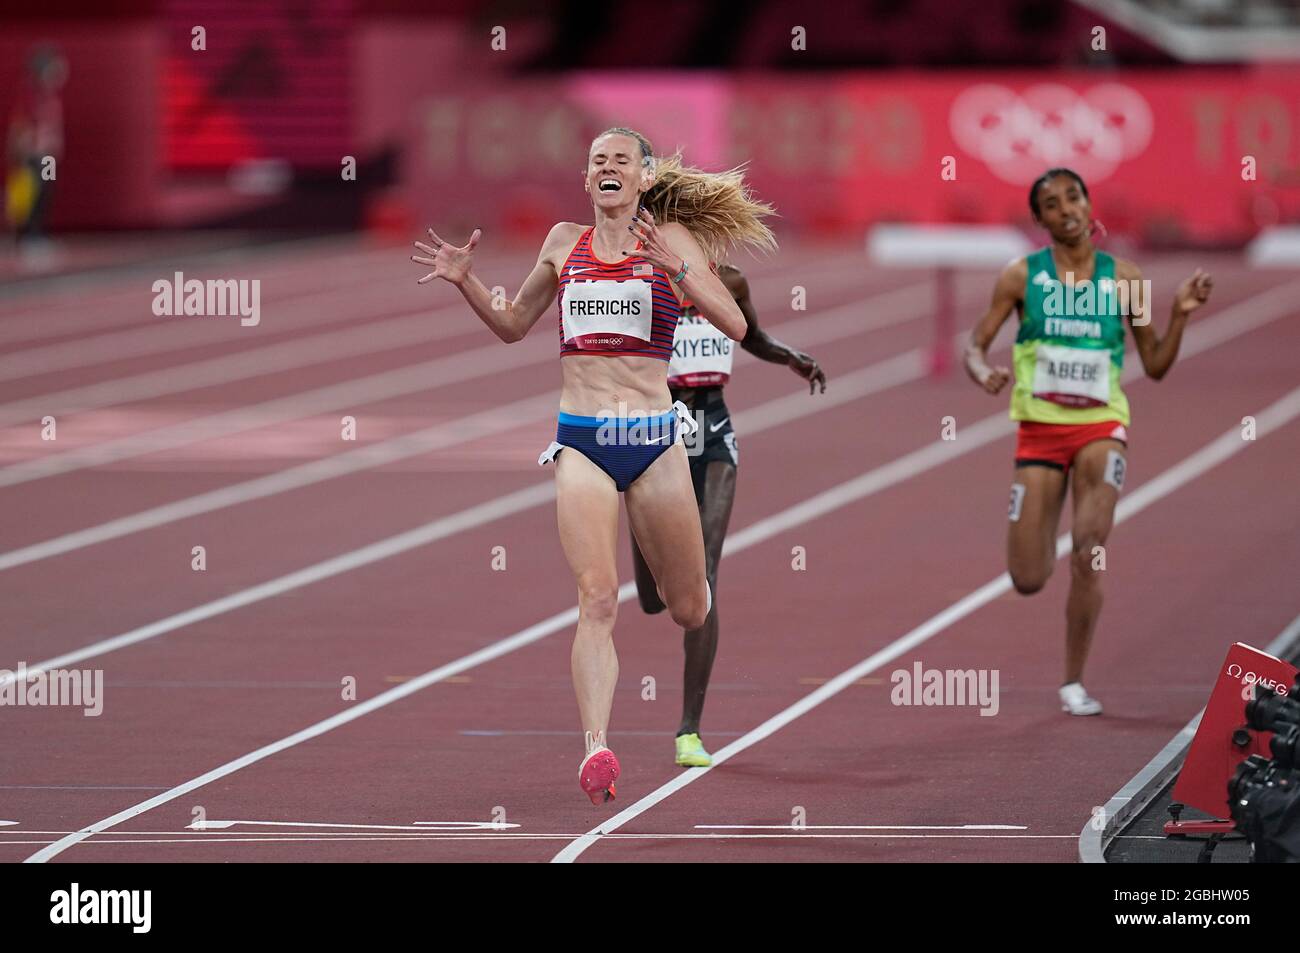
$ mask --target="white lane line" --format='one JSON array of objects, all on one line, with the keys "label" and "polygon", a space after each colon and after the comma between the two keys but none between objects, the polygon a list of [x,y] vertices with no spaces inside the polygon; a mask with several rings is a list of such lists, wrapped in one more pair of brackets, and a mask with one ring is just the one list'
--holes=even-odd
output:
[{"label": "white lane line", "polygon": [[[189,420],[174,425],[20,462],[0,469],[0,487],[16,485],[280,423],[403,396],[545,362],[554,357],[554,344],[546,335],[535,335],[507,348],[496,342],[420,363]],[[849,302],[815,318],[799,319],[824,323],[832,317],[847,325],[857,320],[860,332],[871,329],[872,322],[861,319],[862,309],[869,305],[878,308],[914,308],[918,285]]]},{"label": "white lane line", "polygon": [[[1019,831],[1028,830],[1028,826],[1020,825],[994,824],[963,824],[959,825],[808,825],[799,829],[816,831],[825,830],[870,830],[887,831],[891,830],[922,831],[991,830],[1014,830]],[[792,825],[788,823],[780,825],[719,825],[695,824],[694,829],[723,830],[792,830]]]},{"label": "white lane line", "polygon": [[[768,737],[836,695],[857,681],[932,638],[983,606],[1011,590],[1010,575],[1003,573],[872,655],[838,675],[819,688],[714,754],[712,767],[682,773],[572,843],[554,857],[553,862],[572,862],[607,833],[619,828],[736,755]],[[1240,428],[1234,428],[1146,483],[1121,500],[1116,509],[1115,526],[1120,524],[1199,476],[1254,444],[1242,439]],[[1300,388],[1295,389],[1257,414],[1257,438],[1261,438],[1300,416]],[[1056,554],[1058,559],[1071,550],[1070,534],[1063,534],[1057,539]]]},{"label": "white lane line", "polygon": [[15,425],[49,415],[63,417],[92,410],[247,380],[252,378],[413,345],[422,345],[469,334],[477,330],[462,323],[438,323],[439,314],[425,308],[396,317],[338,330],[305,335],[260,347],[34,396],[0,404],[0,428]]},{"label": "white lane line", "polygon": [[[441,425],[158,506],[0,554],[0,567],[2,571],[184,519],[369,469],[464,442],[447,436],[447,425]],[[898,324],[926,311],[923,302],[913,301],[922,311],[900,310],[891,314],[897,294],[906,307],[905,293],[917,289],[915,285],[849,303],[813,317],[782,322],[770,329],[805,347]],[[918,380],[928,372],[929,349],[920,348],[837,379],[827,395],[817,396],[824,403],[814,411],[829,408],[883,388]],[[737,424],[749,433],[806,415],[808,408],[801,392],[736,415]],[[1232,310],[1192,333],[1193,339],[1227,320],[1214,343],[1250,329],[1237,323]],[[548,415],[550,411],[536,411],[537,417],[522,416],[533,412],[530,400],[553,399],[549,392],[497,410],[521,413],[519,424]],[[493,410],[464,420],[484,429],[463,439],[499,432]],[[1242,310],[1253,326],[1267,319],[1270,311]],[[876,312],[864,321],[859,318],[857,308],[871,303]],[[735,358],[737,366],[758,360],[742,350]],[[883,374],[880,388],[871,382],[864,390],[859,382]]]},{"label": "white lane line", "polygon": [[[233,760],[150,799],[86,827],[26,859],[30,862],[44,862],[84,839],[282,751],[302,743],[402,699],[426,687],[524,647],[577,622],[578,606],[573,606],[489,646],[426,673],[300,731]],[[1010,431],[1010,420],[994,414],[963,430],[959,441],[939,441],[836,487],[735,534],[724,544],[723,558],[766,540],[794,524],[787,515],[797,509],[809,520],[907,479],[987,443]],[[931,636],[925,630],[932,625],[947,626],[971,611],[997,595],[987,595],[994,587],[1009,586],[1009,578],[1004,574],[902,639],[919,639],[918,644]],[[1197,334],[1184,339],[1183,357],[1199,353],[1236,336],[1226,328],[1257,319],[1257,315],[1238,313],[1230,321],[1226,313],[1216,321],[1201,324],[1199,337],[1207,343],[1197,344]],[[95,656],[122,646],[113,643],[131,644],[197,620],[184,618],[208,607],[199,608],[79,651]],[[356,557],[357,551],[227,598],[233,600],[335,563]],[[863,676],[846,673],[827,683],[809,698],[834,687],[836,693]],[[634,581],[619,587],[618,604],[631,599],[635,593]],[[1141,488],[1121,503],[1116,515],[1117,523],[1135,498],[1140,499]],[[64,662],[56,660],[29,667],[29,671],[61,666]],[[550,483],[519,491],[524,494],[545,488],[553,499],[554,487]],[[219,607],[220,600],[207,606],[218,608],[201,617],[206,618],[238,606]],[[379,547],[383,558],[393,554],[383,550],[398,536],[366,548]],[[1257,418],[1257,437],[1268,432]],[[75,661],[88,656],[74,653],[67,657]],[[426,525],[402,536],[422,533]],[[904,643],[898,650],[899,654],[911,646]],[[855,488],[853,493],[844,492],[850,484]],[[304,580],[287,588],[308,584]],[[1127,370],[1137,373],[1131,363]],[[241,606],[258,599],[247,599]],[[491,507],[501,501],[482,505]]]},{"label": "white lane line", "polygon": [[[245,349],[235,353],[248,356],[267,348],[303,338],[291,338],[286,342],[259,342],[259,337],[297,331],[316,331],[347,323],[355,333],[359,323],[386,316],[403,308],[401,316],[424,315],[431,334],[436,330],[431,320],[450,308],[413,307],[417,302],[408,295],[393,295],[386,306],[377,300],[372,289],[359,289],[345,296],[333,291],[313,294],[321,299],[287,313],[269,312],[265,306],[257,334],[208,319],[163,319],[174,323],[117,330],[91,339],[82,338],[0,355],[0,381],[14,380],[67,370],[96,366],[158,354],[208,347],[244,345]],[[478,331],[463,321],[437,330],[445,337]],[[30,401],[56,398],[58,393],[24,399]],[[358,312],[347,310],[353,306],[352,298],[365,310]],[[19,407],[19,401],[4,406]],[[134,378],[115,378],[127,382]],[[380,327],[378,322],[366,326]]]},{"label": "white lane line", "polygon": [[[464,311],[453,304],[436,309],[421,308],[394,317],[346,328],[305,335],[247,350],[110,379],[78,387],[26,397],[0,405],[0,427],[10,426],[52,415],[58,417],[220,385],[369,354],[476,334],[483,330],[464,321],[445,320]],[[855,318],[866,304],[889,309],[902,299],[914,306],[920,284],[896,291],[858,299],[817,317],[788,322],[792,325],[807,323],[814,339],[829,332],[838,335],[847,330],[843,315],[850,312]],[[918,312],[900,305],[889,321],[866,322],[858,332],[918,318]],[[7,357],[0,355],[0,372]],[[537,354],[539,362],[548,355]],[[461,353],[472,354],[486,348]]]},{"label": "white lane line", "polygon": [[[31,675],[102,655],[317,582],[428,544],[454,534],[541,504],[554,498],[553,483],[539,483],[376,542],[121,634],[28,667],[27,674]],[[0,686],[15,681],[14,671],[4,671],[0,676]]]},{"label": "white lane line", "polygon": [[[399,317],[424,316],[426,330],[431,339],[483,333],[481,325],[462,320],[438,325],[441,316],[453,314],[464,316],[464,304],[440,296],[438,305],[430,303],[427,290],[391,283],[376,289],[372,278],[355,287],[333,288],[276,299],[263,305],[263,320],[256,333],[218,321],[181,318],[154,319],[159,323],[109,332],[0,355],[0,382],[73,368],[99,365],[132,358],[208,346],[255,344],[259,336],[301,329],[314,330],[346,323],[356,335],[363,332],[357,323],[402,312]],[[813,288],[816,296],[834,295],[863,283],[860,272],[849,282],[820,282]],[[787,285],[792,264],[779,272],[755,278],[751,287],[759,295],[770,285]],[[53,400],[62,394],[50,394],[24,399],[24,405]],[[829,277],[843,276],[843,262]],[[254,348],[239,352],[246,356],[261,352]],[[366,326],[377,331],[385,324],[373,323]],[[135,378],[117,378],[125,384]],[[280,341],[264,346],[275,347]]]},{"label": "white lane line", "polygon": [[279,827],[300,827],[328,829],[349,829],[431,832],[447,832],[497,830],[522,827],[518,824],[490,821],[416,821],[409,825],[384,825],[360,823],[356,824],[326,822],[257,820],[207,820],[192,822],[186,829],[201,831],[225,830],[237,825]]},{"label": "white lane line", "polygon": [[[28,677],[127,647],[200,621],[450,536],[554,500],[554,482],[551,478],[488,502],[474,506],[391,537],[215,601],[26,667]],[[749,433],[756,433],[799,417],[820,413],[926,373],[926,349],[918,349],[838,378],[835,389],[814,399],[803,393],[774,399],[739,416]],[[941,460],[961,442],[964,453],[974,434],[977,440],[985,431],[976,426],[963,432],[963,441],[939,443]],[[554,395],[548,394],[529,399],[539,403],[545,400],[548,414],[554,413]],[[0,670],[0,687],[16,679],[15,670]],[[1010,428],[999,414],[994,422],[999,426],[987,439],[991,439]]]},{"label": "white lane line", "polygon": [[[565,841],[580,835],[570,833],[507,833],[420,834],[406,833],[372,834],[349,837],[338,834],[287,834],[258,836],[245,834],[222,838],[208,837],[199,832],[186,836],[127,838],[128,832],[116,832],[110,837],[97,837],[88,841],[86,845],[201,844],[206,846],[251,843],[330,843],[342,845],[377,842],[413,842],[467,841],[483,843],[517,841]],[[608,834],[606,840],[630,841],[809,840],[1071,840],[1076,835],[972,833],[931,834],[843,833],[751,833],[678,833],[664,834]],[[35,845],[58,843],[34,839],[13,841],[0,840],[0,845]]]},{"label": "white lane line", "polygon": [[[48,301],[35,301],[0,315],[0,345],[28,343],[79,332],[96,331],[111,333],[131,324],[169,320],[152,314],[152,283],[162,277],[172,281],[176,268],[156,262],[142,268],[129,279],[130,284],[121,290],[122,308],[117,310],[112,302],[97,301],[98,289],[76,292],[66,304],[53,304]],[[265,293],[262,304],[267,306],[344,291],[344,285],[357,281],[374,281],[374,273],[366,264],[366,259],[385,260],[402,249],[380,249],[369,252],[355,252],[361,260],[351,258],[342,273],[327,271],[336,280],[331,287],[321,292],[320,262],[294,269],[308,279],[304,283],[296,273],[282,272],[256,273],[257,262],[245,262],[240,265],[241,277],[260,280]],[[187,262],[181,268],[187,278],[234,277],[219,271]],[[77,280],[66,276],[59,279],[62,285]],[[40,330],[35,335],[21,336],[35,328]],[[284,287],[304,289],[279,293]],[[212,320],[207,318],[191,319],[202,321]],[[63,321],[65,314],[73,319]]]},{"label": "white lane line", "polygon": [[[545,480],[524,489],[260,585],[29,666],[28,675],[60,668],[142,642],[182,627],[367,564],[553,500],[553,481]],[[961,429],[961,440],[935,442],[730,535],[724,546],[724,555],[742,550],[758,541],[852,501],[881,490],[979,448],[1013,431],[1013,424],[999,412]],[[820,412],[924,374],[926,367],[926,349],[917,349],[837,379],[837,386],[814,402],[802,394],[776,399],[737,416],[741,429],[753,434],[807,414]],[[1197,326],[1184,341],[1183,359],[1198,354],[1265,322],[1268,310],[1249,308]],[[205,500],[201,509],[185,501],[195,513],[223,506],[219,490],[199,497]],[[83,545],[136,530],[119,524],[113,531],[99,527],[98,538],[78,541]],[[152,511],[155,520],[167,516],[182,517],[162,506]],[[256,481],[268,496],[277,475]],[[1126,369],[1125,380],[1141,374],[1132,362]],[[28,552],[25,563],[54,553]],[[630,597],[634,588],[629,585],[620,590],[620,601]],[[15,679],[12,671],[0,675],[0,686]],[[46,544],[36,546],[64,552],[70,547]],[[364,448],[353,453],[368,453],[376,448]]]},{"label": "white lane line", "polygon": [[[454,421],[404,435],[134,513],[0,554],[0,572],[183,519],[444,449],[554,415],[556,398],[553,389],[544,393]],[[835,406],[887,388],[919,379],[927,373],[926,349],[917,349],[837,378],[833,387],[813,405],[802,391],[738,414],[737,423],[750,433]],[[862,322],[854,312],[866,302],[855,302],[837,309],[837,313],[777,324],[775,331],[797,330],[804,346],[842,334],[858,335],[896,322],[898,317],[883,306],[874,318]],[[757,359],[743,352],[736,357],[737,366]]]},{"label": "white lane line", "polygon": [[411,365],[185,421],[176,424],[14,464],[0,469],[0,487],[17,485],[72,472],[294,420],[417,393],[487,375],[508,372],[540,361],[551,352],[540,338],[508,347],[498,346],[482,347]]},{"label": "white lane line", "polygon": [[[43,862],[94,835],[278,753],[363,717],[444,679],[514,651],[578,622],[576,605],[485,648],[433,670],[282,739],[240,757],[63,838],[27,858],[27,862]],[[1005,573],[879,652],[830,682],[714,755],[714,767],[770,734],[880,666],[936,634],[1011,588]],[[1115,518],[1118,524],[1218,462],[1243,449],[1239,430],[1233,430],[1179,465],[1138,489],[1120,504]],[[571,861],[601,837],[712,769],[708,768],[681,775],[586,835],[570,843],[554,860]],[[1257,438],[1265,436],[1300,413],[1300,388],[1257,415]],[[743,531],[735,546],[726,547],[724,556],[757,543],[785,529],[788,522],[779,516],[763,521],[769,528],[764,532]],[[823,507],[804,511],[810,519],[876,491],[878,485],[867,482],[852,499],[842,494],[822,494]],[[619,603],[631,599],[635,592],[634,582],[619,587]],[[1067,535],[1058,540],[1058,555],[1070,546]],[[936,464],[916,464],[916,473]]]}]

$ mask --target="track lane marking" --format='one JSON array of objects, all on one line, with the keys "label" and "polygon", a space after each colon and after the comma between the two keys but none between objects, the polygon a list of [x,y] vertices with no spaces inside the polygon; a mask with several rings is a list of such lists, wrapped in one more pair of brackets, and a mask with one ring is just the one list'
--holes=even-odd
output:
[{"label": "track lane marking", "polygon": [[[925,642],[1012,589],[1011,577],[1004,572],[878,651],[831,679],[828,683],[772,717],[713,755],[712,766],[682,773],[568,845],[551,860],[560,863],[573,862],[603,836],[612,832],[745,750],[763,740],[835,696],[854,683]],[[1237,426],[1132,491],[1116,507],[1114,525],[1118,526],[1187,483],[1253,445],[1244,439]],[[1300,416],[1300,388],[1296,388],[1256,414],[1258,440]],[[1059,535],[1056,545],[1056,559],[1071,551],[1071,535],[1067,533]]]}]

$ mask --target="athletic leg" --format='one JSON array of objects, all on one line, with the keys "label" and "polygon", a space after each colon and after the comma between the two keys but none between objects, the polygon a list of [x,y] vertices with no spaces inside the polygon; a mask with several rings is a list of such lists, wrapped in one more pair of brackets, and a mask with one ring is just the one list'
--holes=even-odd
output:
[{"label": "athletic leg", "polygon": [[706,693],[717,648],[719,628],[717,597],[717,574],[734,498],[736,467],[730,462],[714,460],[706,464],[703,495],[700,508],[707,576],[715,596],[712,608],[703,626],[684,632],[685,663],[684,667],[682,720],[677,734],[698,733]]},{"label": "athletic leg", "polygon": [[1101,582],[1105,556],[1103,548],[1113,524],[1114,510],[1122,483],[1126,459],[1124,445],[1112,440],[1101,440],[1085,445],[1074,458],[1072,471],[1073,515],[1070,589],[1066,608],[1067,630],[1064,684],[1080,682],[1103,601]]},{"label": "athletic leg", "polygon": [[583,729],[596,735],[607,730],[618,671],[618,663],[613,642],[613,629],[617,614],[619,584],[616,565],[618,519],[618,493],[611,478],[577,450],[561,452],[556,461],[557,514],[561,544],[578,586],[579,617],[571,654],[571,668]]},{"label": "athletic leg", "polygon": [[1066,490],[1066,475],[1062,470],[1044,465],[1017,466],[1011,492],[1008,531],[1008,570],[1017,591],[1027,596],[1041,590],[1050,577],[1055,565],[1055,539]]},{"label": "athletic leg", "polygon": [[705,622],[709,597],[706,583],[703,538],[685,448],[678,442],[663,453],[625,490],[624,497],[633,534],[672,617],[677,624],[687,629],[697,628]]},{"label": "athletic leg", "polygon": [[633,534],[632,539],[632,553],[635,579],[637,587],[638,598],[643,611],[648,614],[657,614],[666,608],[657,591],[657,585]]}]

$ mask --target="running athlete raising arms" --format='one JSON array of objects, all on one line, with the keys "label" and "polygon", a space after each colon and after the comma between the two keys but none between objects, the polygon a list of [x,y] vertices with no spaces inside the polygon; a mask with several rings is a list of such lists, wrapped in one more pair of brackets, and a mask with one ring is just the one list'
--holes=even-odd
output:
[{"label": "running athlete raising arms", "polygon": [[987,392],[996,395],[1011,378],[1007,368],[989,366],[986,352],[1013,309],[1019,310],[1020,324],[1014,348],[1015,377],[1010,416],[1020,421],[1009,515],[1008,569],[1017,592],[1032,595],[1044,586],[1054,567],[1056,531],[1070,476],[1073,499],[1071,579],[1067,605],[1065,680],[1059,692],[1062,709],[1074,715],[1098,715],[1103,707],[1083,689],[1082,674],[1102,604],[1098,551],[1106,543],[1125,473],[1130,407],[1121,387],[1125,316],[1130,320],[1137,352],[1147,376],[1159,381],[1175,362],[1187,318],[1208,299],[1213,281],[1199,269],[1177,288],[1164,338],[1153,329],[1138,267],[1093,248],[1091,202],[1082,178],[1067,168],[1047,170],[1031,187],[1029,201],[1035,220],[1050,232],[1051,245],[1009,264],[998,278],[990,308],[974,330],[964,359],[969,376]]},{"label": "running athlete raising arms", "polygon": [[577,582],[580,613],[570,662],[587,749],[578,773],[581,787],[596,804],[612,798],[620,765],[605,743],[619,667],[613,642],[619,587],[616,558],[620,492],[624,494],[630,525],[675,622],[688,630],[702,626],[711,606],[701,530],[685,448],[678,443],[679,427],[695,425],[683,407],[672,403],[665,375],[684,296],[688,296],[703,317],[734,341],[744,338],[747,322],[728,290],[708,266],[726,246],[740,242],[771,248],[774,239],[760,219],[771,210],[751,199],[737,174],[712,175],[695,170],[676,181],[672,220],[659,222],[642,207],[641,197],[656,184],[656,159],[648,139],[633,130],[615,127],[592,141],[582,183],[593,204],[595,226],[561,223],[551,229],[533,269],[513,301],[494,304],[490,290],[472,272],[472,257],[481,235],[477,229],[463,248],[448,244],[430,229],[431,244],[415,243],[421,253],[411,260],[434,267],[420,282],[443,278],[456,286],[479,317],[506,343],[522,339],[555,299],[558,303],[562,383],[557,437],[538,462],[556,461],[557,512],[561,544]]}]

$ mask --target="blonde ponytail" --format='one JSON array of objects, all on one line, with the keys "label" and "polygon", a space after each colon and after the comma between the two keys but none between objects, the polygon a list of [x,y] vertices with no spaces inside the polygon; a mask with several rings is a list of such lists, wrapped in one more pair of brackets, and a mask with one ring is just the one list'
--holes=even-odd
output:
[{"label": "blonde ponytail", "polygon": [[777,247],[776,238],[763,219],[776,214],[774,207],[755,198],[744,180],[744,165],[715,174],[684,165],[680,150],[669,156],[655,158],[650,141],[640,133],[627,127],[614,127],[601,133],[596,139],[613,134],[630,136],[638,142],[644,163],[655,172],[656,182],[642,197],[641,202],[659,223],[674,222],[686,226],[713,262],[725,261],[729,248],[745,245],[765,251],[774,251]]},{"label": "blonde ponytail", "polygon": [[743,166],[715,174],[684,165],[679,151],[672,155],[659,158],[656,164],[656,182],[642,198],[642,202],[658,222],[678,222],[689,230],[714,262],[724,261],[729,248],[745,245],[765,251],[774,251],[777,247],[776,238],[763,219],[776,213],[773,205],[757,200],[744,180]]}]

